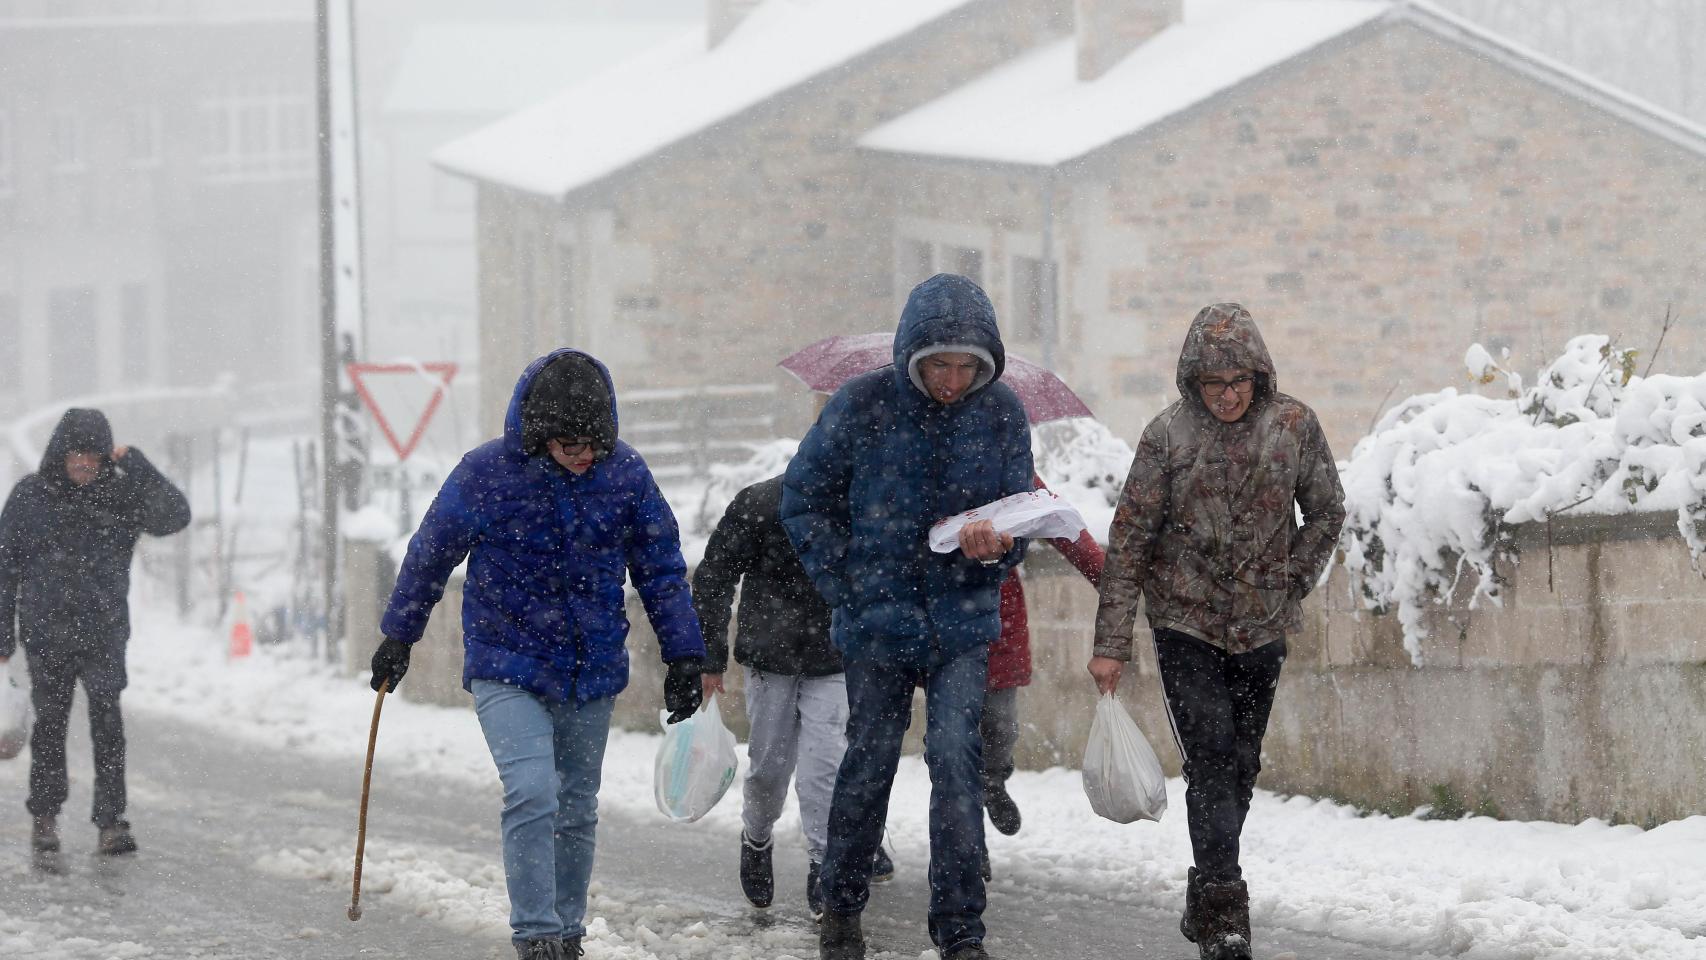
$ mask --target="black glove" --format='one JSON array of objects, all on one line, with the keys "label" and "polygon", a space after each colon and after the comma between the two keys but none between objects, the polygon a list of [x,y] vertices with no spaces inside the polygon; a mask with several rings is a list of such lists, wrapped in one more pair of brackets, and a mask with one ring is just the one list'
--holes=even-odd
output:
[{"label": "black glove", "polygon": [[664,688],[665,707],[671,712],[666,722],[673,724],[688,718],[699,708],[703,698],[701,679],[703,661],[698,658],[688,657],[669,662]]},{"label": "black glove", "polygon": [[388,690],[394,691],[408,670],[410,655],[410,645],[388,637],[382,641],[372,658],[371,665],[372,678],[371,687],[377,692],[386,680],[390,681]]}]

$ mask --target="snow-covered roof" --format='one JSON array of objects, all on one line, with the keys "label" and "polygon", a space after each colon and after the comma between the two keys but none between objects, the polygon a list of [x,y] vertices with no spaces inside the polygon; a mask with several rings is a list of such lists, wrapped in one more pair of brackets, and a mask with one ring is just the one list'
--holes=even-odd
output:
[{"label": "snow-covered roof", "polygon": [[1184,20],[1161,31],[1097,79],[1085,83],[1077,80],[1075,41],[1069,37],[1035,49],[951,93],[879,127],[859,139],[861,147],[901,153],[1048,167],[1069,161],[1161,121],[1388,12],[1390,4],[1376,0],[1186,0]]},{"label": "snow-covered roof", "polygon": [[548,100],[439,148],[432,159],[450,172],[536,194],[560,197],[913,31],[971,0],[768,0],[751,13],[719,46],[708,50],[703,27],[670,40]]},{"label": "snow-covered roof", "polygon": [[413,32],[392,77],[383,108],[386,113],[415,113],[501,115],[541,101],[572,83],[591,77],[629,56],[683,32],[682,20],[652,20],[569,23],[512,21],[506,22],[445,22],[422,25]]},{"label": "snow-covered roof", "polygon": [[1377,19],[1410,22],[1695,151],[1706,153],[1706,130],[1612,86],[1512,42],[1423,0],[1186,0],[1183,22],[1164,29],[1094,81],[1077,80],[1075,43],[1069,38],[1037,48],[964,86],[867,133],[858,143],[867,149],[932,157],[1048,167],[1066,163],[1185,111],[1268,70]]}]

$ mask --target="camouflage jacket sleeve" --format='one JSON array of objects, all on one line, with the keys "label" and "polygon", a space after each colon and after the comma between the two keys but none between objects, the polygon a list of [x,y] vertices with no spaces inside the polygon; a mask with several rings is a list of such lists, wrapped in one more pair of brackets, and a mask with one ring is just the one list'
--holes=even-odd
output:
[{"label": "camouflage jacket sleeve", "polygon": [[1296,532],[1291,548],[1291,578],[1293,589],[1299,598],[1307,595],[1315,586],[1332,557],[1345,516],[1344,495],[1337,466],[1318,420],[1312,414],[1305,420],[1295,496],[1303,514],[1303,522]]},{"label": "camouflage jacket sleeve", "polygon": [[1153,547],[1165,521],[1169,499],[1166,459],[1167,425],[1162,417],[1150,423],[1141,440],[1119,500],[1109,533],[1109,546],[1100,582],[1093,651],[1097,655],[1129,661],[1138,609],[1150,570]]}]

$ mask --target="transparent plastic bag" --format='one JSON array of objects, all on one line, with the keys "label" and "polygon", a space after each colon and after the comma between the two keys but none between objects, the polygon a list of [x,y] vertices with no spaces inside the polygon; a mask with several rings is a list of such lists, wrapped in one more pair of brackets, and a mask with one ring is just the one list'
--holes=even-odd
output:
[{"label": "transparent plastic bag", "polygon": [[[665,723],[665,736],[657,754],[654,769],[654,792],[658,810],[676,822],[692,822],[702,817],[714,807],[735,779],[738,762],[735,737],[722,722],[716,694],[712,694],[691,717],[673,725]],[[659,713],[661,721],[668,713]]]},{"label": "transparent plastic bag", "polygon": [[1010,496],[936,522],[929,530],[929,542],[933,552],[950,553],[958,548],[958,535],[961,528],[974,521],[989,520],[997,533],[1006,533],[1016,537],[1047,538],[1075,538],[1087,527],[1081,516],[1072,504],[1047,489],[1037,489]]},{"label": "transparent plastic bag", "polygon": [[17,654],[4,664],[0,664],[0,761],[15,758],[27,743],[32,714],[29,692]]},{"label": "transparent plastic bag", "polygon": [[1095,814],[1115,822],[1130,823],[1142,819],[1159,821],[1167,808],[1165,778],[1156,755],[1139,728],[1112,694],[1104,694],[1099,700],[1088,739],[1083,765],[1084,790]]}]

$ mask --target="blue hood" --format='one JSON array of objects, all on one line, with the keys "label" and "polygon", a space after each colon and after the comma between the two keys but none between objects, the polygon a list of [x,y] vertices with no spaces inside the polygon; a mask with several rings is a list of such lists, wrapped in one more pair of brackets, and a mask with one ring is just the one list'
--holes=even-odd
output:
[{"label": "blue hood", "polygon": [[613,427],[619,428],[614,384],[607,368],[592,355],[572,348],[560,348],[532,361],[519,377],[506,412],[502,439],[504,452],[512,456],[524,458],[528,456],[523,440],[522,410],[524,402],[535,380],[546,367],[557,359],[569,355],[578,355],[592,364],[604,380],[610,399],[612,422]]},{"label": "blue hood", "polygon": [[912,364],[923,355],[952,347],[968,347],[987,355],[993,369],[987,378],[980,377],[968,395],[975,393],[1000,378],[1004,369],[1005,357],[992,303],[981,288],[966,277],[950,274],[938,274],[917,285],[911,292],[903,309],[894,340],[893,365],[903,393],[911,393],[914,382]]}]

